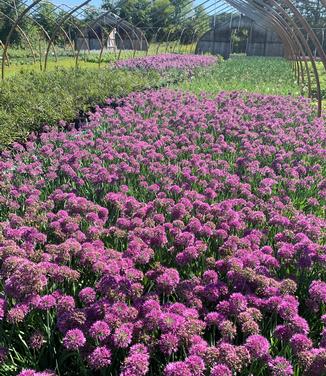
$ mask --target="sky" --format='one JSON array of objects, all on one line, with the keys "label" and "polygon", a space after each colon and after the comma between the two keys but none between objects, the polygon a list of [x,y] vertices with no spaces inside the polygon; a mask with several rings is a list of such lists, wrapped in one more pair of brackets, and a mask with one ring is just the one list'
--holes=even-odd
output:
[{"label": "sky", "polygon": [[[58,5],[61,4],[69,5],[70,6],[78,5],[83,1],[81,0],[61,0],[63,1],[57,0],[52,0],[52,2]],[[100,0],[92,0],[90,4],[91,5],[97,6],[97,7],[101,5],[102,1]],[[195,0],[195,3],[199,4],[201,2],[205,0]]]},{"label": "sky", "polygon": [[[84,1],[82,0],[61,0],[63,1],[57,0],[52,0],[51,2],[57,5],[64,4],[70,6],[75,6],[80,4]],[[90,3],[90,5],[99,6],[101,5],[102,1],[100,0],[92,0]]]}]

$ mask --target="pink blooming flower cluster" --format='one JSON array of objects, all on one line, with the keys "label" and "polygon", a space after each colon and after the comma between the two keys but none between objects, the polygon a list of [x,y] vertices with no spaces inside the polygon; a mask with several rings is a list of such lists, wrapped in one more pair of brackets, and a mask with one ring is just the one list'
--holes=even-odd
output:
[{"label": "pink blooming flower cluster", "polygon": [[189,54],[160,54],[162,55],[157,55],[121,60],[114,63],[117,68],[131,69],[154,70],[161,71],[165,71],[171,69],[175,69],[185,71],[192,71],[196,68],[203,67],[207,67],[216,64],[218,60],[218,58],[214,56],[208,56]]},{"label": "pink blooming flower cluster", "polygon": [[[323,173],[325,131],[323,119],[315,118],[308,100],[236,93],[221,93],[214,99],[162,89],[129,95],[114,106],[96,110],[89,124],[80,130],[62,131],[51,129],[42,133],[39,140],[32,136],[25,145],[16,144],[0,156],[0,245],[2,293],[0,297],[1,338],[0,367],[17,367],[9,353],[32,359],[39,369],[32,371],[28,362],[19,375],[51,375],[58,364],[62,367],[59,374],[65,374],[65,364],[72,364],[77,373],[92,375],[102,371],[125,376],[157,375],[177,376],[270,374],[274,376],[291,376],[298,369],[302,375],[320,376],[326,373],[326,285],[324,281],[326,261],[324,242],[326,183]],[[22,341],[31,348],[27,356]],[[38,354],[48,354],[48,358],[39,360]]]}]

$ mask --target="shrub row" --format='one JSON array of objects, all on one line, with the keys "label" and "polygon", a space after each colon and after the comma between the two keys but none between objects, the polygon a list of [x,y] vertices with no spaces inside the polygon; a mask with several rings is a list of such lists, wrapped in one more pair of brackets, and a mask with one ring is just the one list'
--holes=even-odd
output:
[{"label": "shrub row", "polygon": [[79,111],[86,111],[96,104],[102,104],[107,97],[118,97],[126,95],[131,92],[164,85],[164,79],[157,72],[133,72],[103,69],[76,70],[72,69],[60,69],[51,72],[41,73],[32,72],[22,75],[17,75],[0,83],[0,149],[16,140],[23,140],[31,131],[37,131],[44,125],[53,126],[63,119],[70,121],[75,119]]}]

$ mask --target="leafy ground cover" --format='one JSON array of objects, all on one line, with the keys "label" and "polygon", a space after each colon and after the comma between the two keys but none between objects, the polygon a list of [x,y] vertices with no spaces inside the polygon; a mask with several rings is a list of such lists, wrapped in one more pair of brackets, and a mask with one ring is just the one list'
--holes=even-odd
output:
[{"label": "leafy ground cover", "polygon": [[291,67],[287,61],[283,59],[272,58],[244,57],[234,57],[214,67],[211,71],[209,77],[200,77],[197,79],[189,81],[185,81],[180,85],[175,85],[175,87],[194,92],[198,94],[202,91],[213,94],[216,94],[224,90],[228,91],[239,90],[249,92],[276,95],[290,95],[297,96],[301,94],[301,90],[294,79]]},{"label": "leafy ground cover", "polygon": [[321,376],[326,370],[326,305],[324,217],[325,200],[324,121],[316,118],[307,99],[222,92],[215,98],[162,89],[132,94],[92,114],[90,123],[79,130],[63,131],[46,128],[38,142],[32,135],[25,148],[18,144],[1,156],[0,236],[1,276],[3,291],[0,302],[1,326],[1,374],[26,376],[65,375],[130,375],[199,376],[263,375],[284,376],[297,375]]}]

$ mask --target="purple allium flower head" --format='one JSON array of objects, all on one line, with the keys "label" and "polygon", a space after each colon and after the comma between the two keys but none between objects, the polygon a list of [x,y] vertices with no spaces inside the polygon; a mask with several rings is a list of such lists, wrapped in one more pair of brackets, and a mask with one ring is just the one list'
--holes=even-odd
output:
[{"label": "purple allium flower head", "polygon": [[271,372],[272,376],[292,376],[293,374],[293,369],[291,363],[283,357],[279,356],[275,358],[270,360],[268,363],[269,368]]},{"label": "purple allium flower head", "polygon": [[236,327],[231,320],[223,320],[218,324],[218,328],[220,332],[223,339],[223,340],[228,341],[230,341],[234,339],[236,335],[237,331]]},{"label": "purple allium flower head", "polygon": [[24,305],[19,306],[18,304],[17,306],[10,309],[7,314],[7,318],[8,322],[17,324],[24,321],[25,318],[27,313],[28,313],[28,307]]},{"label": "purple allium flower head", "polygon": [[178,350],[179,340],[179,339],[176,335],[169,333],[165,334],[162,334],[159,341],[159,347],[163,354],[170,356],[170,355]]},{"label": "purple allium flower head", "polygon": [[179,274],[177,270],[175,269],[167,269],[156,279],[159,290],[167,294],[171,294],[177,286],[180,280]]},{"label": "purple allium flower head", "polygon": [[16,376],[56,376],[55,372],[54,371],[50,371],[48,370],[40,372],[30,369],[26,369],[22,371]]},{"label": "purple allium flower head", "polygon": [[318,304],[325,304],[326,302],[326,282],[316,280],[311,283],[309,290],[310,298],[315,302]]},{"label": "purple allium flower head", "polygon": [[147,374],[149,369],[149,356],[147,348],[143,344],[139,344],[131,347],[129,356],[125,359],[122,367],[121,376],[143,376]]},{"label": "purple allium flower head", "polygon": [[205,370],[205,366],[204,362],[202,358],[196,355],[191,355],[185,359],[185,362],[190,370],[192,374],[193,375],[203,376]]},{"label": "purple allium flower head", "polygon": [[123,324],[115,330],[113,337],[114,343],[116,347],[121,348],[127,348],[131,342],[132,338],[133,330],[133,324],[129,323],[125,323],[127,324]]},{"label": "purple allium flower head", "polygon": [[298,353],[302,351],[308,350],[311,348],[312,348],[313,343],[312,342],[306,335],[302,334],[296,334],[291,337],[290,342],[291,347],[294,353]]},{"label": "purple allium flower head", "polygon": [[229,297],[230,311],[234,314],[238,314],[243,311],[246,310],[247,306],[247,300],[244,295],[243,295],[240,293],[234,293]]},{"label": "purple allium flower head", "polygon": [[216,312],[209,312],[206,316],[205,321],[206,321],[208,325],[213,325],[217,326],[218,325],[224,320],[225,320],[225,316],[223,314]]},{"label": "purple allium flower head", "polygon": [[108,367],[111,363],[111,352],[106,346],[102,346],[100,347],[96,347],[88,356],[87,360],[90,367],[94,369],[102,369]]},{"label": "purple allium flower head", "polygon": [[285,325],[279,325],[275,327],[274,333],[275,337],[280,340],[284,341],[288,341],[291,337],[293,332],[289,326]]},{"label": "purple allium flower head", "polygon": [[268,355],[269,351],[269,344],[268,340],[264,337],[260,335],[252,335],[247,338],[245,345],[246,347],[249,351],[252,357],[260,358],[264,358]]},{"label": "purple allium flower head", "polygon": [[56,305],[56,298],[51,295],[46,295],[42,297],[41,298],[37,304],[37,308],[41,310],[48,310],[52,308]]},{"label": "purple allium flower head", "polygon": [[64,312],[73,310],[75,307],[75,301],[73,297],[71,296],[62,296],[57,299],[57,307],[58,311],[60,311]]},{"label": "purple allium flower head", "polygon": [[92,303],[95,301],[96,297],[96,293],[94,289],[90,287],[86,287],[80,291],[78,295],[80,300],[85,304],[87,305]]},{"label": "purple allium flower head", "polygon": [[63,344],[66,349],[71,350],[77,350],[85,345],[86,341],[86,339],[83,333],[80,329],[72,329],[68,331],[63,339]]},{"label": "purple allium flower head", "polygon": [[33,333],[29,339],[29,344],[32,349],[36,350],[40,350],[43,345],[45,342],[44,336],[39,332],[35,332],[34,335]]},{"label": "purple allium flower head", "polygon": [[111,331],[108,324],[104,321],[95,321],[91,326],[89,330],[89,333],[91,337],[100,341],[104,341],[110,335]]},{"label": "purple allium flower head", "polygon": [[210,375],[213,376],[232,376],[232,372],[231,371],[226,365],[220,364],[216,364],[211,370]]},{"label": "purple allium flower head", "polygon": [[186,362],[178,361],[176,362],[175,362],[167,364],[167,365],[164,370],[164,376],[191,376],[193,375],[191,371]]}]

